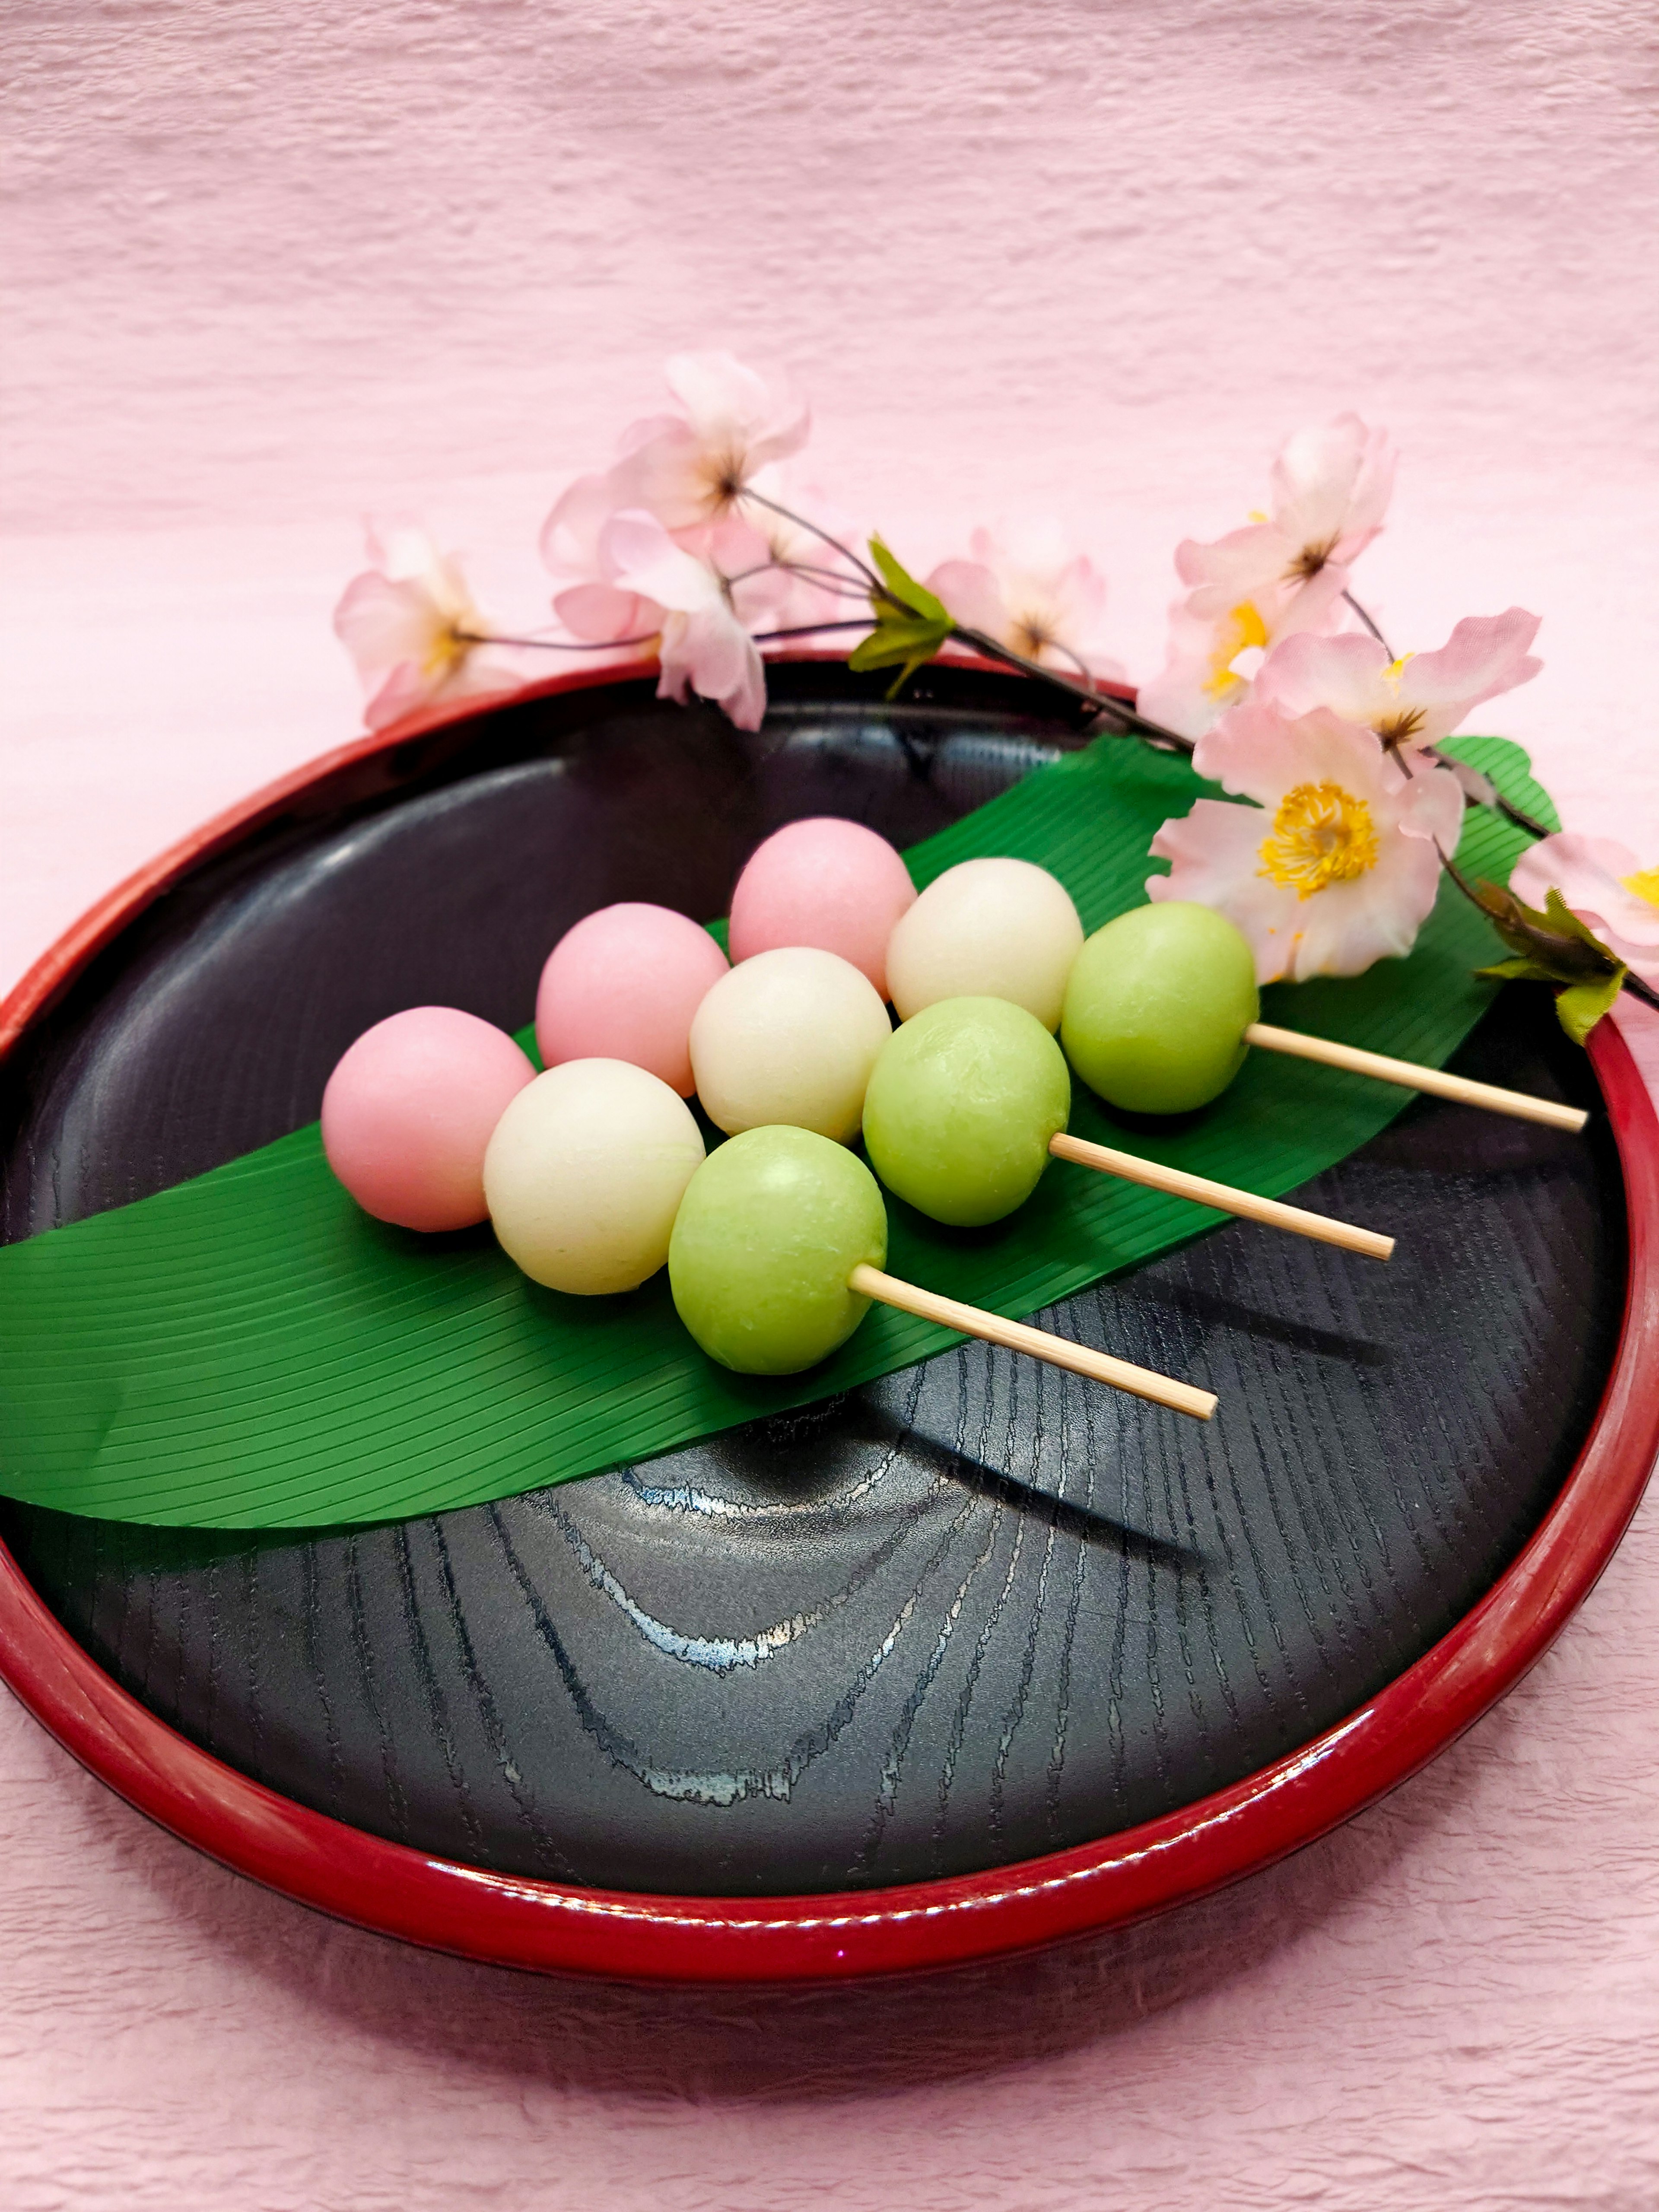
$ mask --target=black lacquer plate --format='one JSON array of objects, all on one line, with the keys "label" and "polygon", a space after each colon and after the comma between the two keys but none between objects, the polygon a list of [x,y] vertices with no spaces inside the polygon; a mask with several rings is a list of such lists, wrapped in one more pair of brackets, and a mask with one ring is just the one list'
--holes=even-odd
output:
[{"label": "black lacquer plate", "polygon": [[[1401,1674],[1480,1600],[1536,1528],[1588,1432],[1616,1347],[1626,1274],[1620,1169],[1601,1121],[1579,1138],[1423,1101],[1355,1158],[1306,1188],[1304,1203],[1398,1236],[1388,1267],[1242,1224],[1067,1303],[1065,1327],[1133,1359],[1214,1387],[1223,1411],[1207,1428],[976,1345],[830,1403],[616,1474],[453,1515],[306,1539],[153,1531],[4,1506],[0,1534],[70,1634],[143,1705],[228,1765],[351,1826],[472,1866],[621,1890],[736,1896],[865,1888],[997,1867],[1111,1833],[1217,1791],[1309,1741]],[[711,711],[659,705],[641,682],[515,702],[470,718],[333,782],[187,876],[94,959],[11,1056],[3,1125],[5,1236],[13,1238],[171,1185],[313,1119],[331,1063],[364,1026],[403,1006],[437,1000],[516,1027],[530,1017],[539,965],[557,934],[595,906],[633,897],[716,914],[748,849],[783,821],[819,812],[853,816],[904,844],[939,828],[1078,740],[1011,679],[937,671],[928,705],[891,708],[841,667],[805,663],[772,671],[773,715],[752,738]],[[1453,1064],[1467,1073],[1592,1105],[1594,1082],[1530,993],[1503,997]]]}]

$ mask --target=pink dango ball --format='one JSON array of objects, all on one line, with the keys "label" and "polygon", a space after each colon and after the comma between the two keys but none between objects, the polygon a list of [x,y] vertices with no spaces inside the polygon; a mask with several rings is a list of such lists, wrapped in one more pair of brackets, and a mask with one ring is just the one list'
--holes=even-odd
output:
[{"label": "pink dango ball", "polygon": [[585,1059],[620,1060],[645,1069],[685,1098],[694,1089],[689,1042],[691,1020],[706,993],[729,970],[726,955],[707,931],[682,914],[647,902],[623,902],[600,909],[575,924],[557,943],[542,970],[536,1011],[537,1042],[546,1067]]},{"label": "pink dango ball", "polygon": [[458,1230],[488,1218],[482,1168],[490,1138],[508,1103],[535,1078],[529,1057],[505,1030],[459,1009],[427,1006],[392,1015],[362,1035],[338,1061],[325,1091],[320,1127],[325,1155],[337,1177],[366,1211],[380,1220],[426,1233]]},{"label": "pink dango ball", "polygon": [[806,946],[835,953],[862,972],[884,1000],[887,996],[886,949],[894,925],[918,896],[904,862],[892,844],[866,827],[842,818],[815,817],[788,824],[763,842],[746,864],[732,896],[729,940],[734,964],[766,951]]}]

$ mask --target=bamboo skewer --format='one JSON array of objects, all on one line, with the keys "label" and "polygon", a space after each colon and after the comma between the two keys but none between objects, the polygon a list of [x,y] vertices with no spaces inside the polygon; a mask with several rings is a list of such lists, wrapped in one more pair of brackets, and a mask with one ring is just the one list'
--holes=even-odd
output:
[{"label": "bamboo skewer", "polygon": [[1318,1037],[1255,1022],[1245,1030],[1244,1039],[1249,1044],[1358,1073],[1463,1103],[1571,1132],[1581,1131],[1589,1118],[1585,1110],[1478,1082]]},{"label": "bamboo skewer", "polygon": [[848,1276],[849,1287],[860,1294],[905,1312],[1030,1356],[1202,1420],[1211,1419],[1218,1402],[1215,1395],[1037,1329],[910,1285],[866,1264],[859,1264]]},{"label": "bamboo skewer", "polygon": [[1052,1156],[1149,1188],[1381,1261],[1388,1261],[1395,1248],[1393,1238],[1142,1158],[1060,1133],[1051,1139],[1048,1149]]}]

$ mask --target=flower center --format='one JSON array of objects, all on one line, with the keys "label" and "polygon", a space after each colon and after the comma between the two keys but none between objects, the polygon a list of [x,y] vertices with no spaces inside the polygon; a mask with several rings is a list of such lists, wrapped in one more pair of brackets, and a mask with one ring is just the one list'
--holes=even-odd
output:
[{"label": "flower center", "polygon": [[1622,879],[1624,887],[1648,902],[1659,908],[1659,866],[1641,871]]},{"label": "flower center", "polygon": [[703,457],[702,470],[704,484],[704,504],[712,520],[720,516],[740,496],[746,486],[747,454],[741,444],[734,441],[722,447],[711,448]]},{"label": "flower center", "polygon": [[1333,782],[1299,784],[1283,797],[1275,813],[1272,831],[1261,845],[1260,875],[1282,886],[1294,888],[1304,902],[1334,884],[1357,880],[1376,865],[1379,856],[1378,841],[1368,805]]},{"label": "flower center", "polygon": [[1204,688],[1210,696],[1221,700],[1242,687],[1245,680],[1234,671],[1233,663],[1247,650],[1267,647],[1269,636],[1263,619],[1255,604],[1247,601],[1234,607],[1218,630],[1209,676]]},{"label": "flower center", "polygon": [[1334,537],[1322,543],[1310,542],[1304,545],[1294,557],[1286,574],[1286,580],[1307,581],[1321,573],[1329,561],[1337,539]]},{"label": "flower center", "polygon": [[422,676],[429,682],[449,677],[465,661],[473,648],[474,640],[462,632],[459,620],[453,618],[434,631],[422,668]]},{"label": "flower center", "polygon": [[1012,617],[1011,625],[1014,647],[1030,659],[1041,660],[1046,648],[1058,642],[1053,627],[1041,612],[1017,612]]},{"label": "flower center", "polygon": [[1375,732],[1387,750],[1392,750],[1414,736],[1423,725],[1425,718],[1424,709],[1414,708],[1402,710],[1395,714],[1383,718],[1373,726]]}]

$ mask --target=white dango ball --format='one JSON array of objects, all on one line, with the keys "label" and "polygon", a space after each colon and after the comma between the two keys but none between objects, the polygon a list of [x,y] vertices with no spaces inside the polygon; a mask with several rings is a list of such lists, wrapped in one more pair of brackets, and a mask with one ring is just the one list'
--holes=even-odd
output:
[{"label": "white dango ball", "polygon": [[729,1135],[771,1125],[792,1125],[847,1144],[858,1135],[870,1073],[892,1030],[880,994],[860,969],[836,955],[817,948],[789,947],[760,952],[733,968],[706,993],[691,1023],[690,1054],[698,1097],[711,1120]]},{"label": "white dango ball", "polygon": [[636,1066],[617,1060],[592,1058],[565,1062],[536,1078],[510,1102],[496,1127],[483,1159],[483,1187],[492,1222],[501,1246],[527,1276],[552,1289],[580,1295],[611,1294],[634,1289],[665,1264],[675,1217],[687,1186],[706,1155],[702,1133],[688,1105],[668,1084]]},{"label": "white dango ball", "polygon": [[1081,922],[1070,896],[1054,875],[1031,863],[1013,858],[984,857],[957,864],[934,880],[896,924],[887,949],[887,977],[890,996],[902,1021],[939,1000],[961,997],[995,997],[1023,1006],[1052,1033],[1059,1028],[1069,971],[1085,940]]}]

